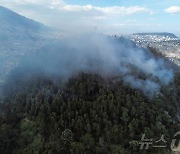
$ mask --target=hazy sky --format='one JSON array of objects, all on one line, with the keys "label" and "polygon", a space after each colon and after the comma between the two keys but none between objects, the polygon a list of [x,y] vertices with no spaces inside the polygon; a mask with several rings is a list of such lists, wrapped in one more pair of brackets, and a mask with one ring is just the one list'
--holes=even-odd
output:
[{"label": "hazy sky", "polygon": [[172,32],[176,34],[180,35],[180,0],[0,0],[0,5],[1,5],[19,13],[20,14],[43,23],[52,26],[65,30],[80,31],[85,30],[91,28],[108,33],[123,33],[146,32]]}]

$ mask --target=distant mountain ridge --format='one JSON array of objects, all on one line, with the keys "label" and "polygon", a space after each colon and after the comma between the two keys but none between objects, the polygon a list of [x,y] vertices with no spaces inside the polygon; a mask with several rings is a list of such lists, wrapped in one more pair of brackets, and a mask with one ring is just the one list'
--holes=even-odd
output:
[{"label": "distant mountain ridge", "polygon": [[22,16],[4,7],[0,6],[0,83],[1,83],[5,80],[8,73],[14,68],[18,65],[19,59],[20,59],[25,55],[30,54],[35,51],[36,51],[42,47],[49,38],[49,36],[51,32],[51,28],[40,23]]},{"label": "distant mountain ridge", "polygon": [[4,7],[0,6],[0,24],[1,28],[3,25],[6,26],[16,27],[27,28],[25,29],[36,31],[36,32],[48,29],[48,27],[42,24],[31,19],[29,19],[14,12]]},{"label": "distant mountain ridge", "polygon": [[147,35],[152,35],[163,36],[173,38],[178,38],[175,34],[166,32],[161,32],[163,33],[159,32],[155,32],[153,33],[135,33],[132,35],[142,35],[140,36]]}]

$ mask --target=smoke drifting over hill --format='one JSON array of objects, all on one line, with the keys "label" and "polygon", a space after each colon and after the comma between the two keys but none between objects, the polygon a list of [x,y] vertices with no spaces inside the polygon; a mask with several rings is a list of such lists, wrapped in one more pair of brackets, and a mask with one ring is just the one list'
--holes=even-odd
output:
[{"label": "smoke drifting over hill", "polygon": [[[52,74],[57,77],[63,77],[66,79],[80,72],[100,74],[105,77],[117,77],[123,79],[127,83],[134,87],[142,90],[146,93],[151,94],[155,91],[159,90],[162,84],[168,84],[173,78],[173,72],[165,67],[163,60],[155,58],[149,52],[139,48],[132,42],[123,38],[113,38],[98,34],[93,30],[83,27],[82,29],[70,34],[65,34],[65,36],[55,40],[59,36],[53,33],[50,38],[48,36],[49,32],[47,27],[43,25],[23,17],[5,8],[1,7],[0,9],[2,14],[0,17],[2,19],[1,30],[0,32],[3,36],[1,40],[9,40],[8,46],[3,45],[8,52],[10,48],[14,49],[10,52],[7,62],[8,64],[12,62],[11,58],[16,57],[18,62],[21,56],[23,58],[15,70],[10,77],[15,79],[19,71],[25,74],[34,72],[38,73],[42,72],[48,75]],[[7,71],[8,66],[0,72]],[[137,72],[141,72],[139,74],[145,74],[141,77]],[[45,46],[40,50],[40,46]],[[88,31],[91,31],[85,34],[83,33]],[[43,38],[44,34],[47,38]],[[47,41],[51,41],[47,45]],[[15,59],[14,63],[18,63]],[[74,29],[71,25],[71,30]],[[9,54],[5,54],[5,56]]]},{"label": "smoke drifting over hill", "polygon": [[[173,78],[173,74],[172,70],[166,69],[164,63],[162,59],[155,59],[149,52],[139,48],[129,41],[123,38],[117,39],[108,37],[103,35],[95,34],[91,35],[87,34],[82,35],[74,36],[73,35],[51,42],[42,49],[35,54],[27,57],[24,57],[19,66],[23,71],[34,70],[48,74],[54,74],[52,75],[63,77],[67,79],[73,75],[80,72],[91,73],[96,73],[101,75],[105,77],[108,76],[112,77],[116,75],[135,88],[140,89],[144,91],[144,93],[152,94],[155,91],[159,91],[161,84],[168,84]],[[133,74],[134,68],[139,71],[147,75],[145,79],[143,77],[142,79]],[[158,81],[153,79],[158,77]]]}]

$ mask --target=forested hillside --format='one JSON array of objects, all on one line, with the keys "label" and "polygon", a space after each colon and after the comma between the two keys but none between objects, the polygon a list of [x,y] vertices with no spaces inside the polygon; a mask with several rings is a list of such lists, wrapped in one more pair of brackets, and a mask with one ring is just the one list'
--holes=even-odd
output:
[{"label": "forested hillside", "polygon": [[131,88],[129,85],[122,82],[121,78],[114,79],[109,77],[104,77],[94,74],[80,73],[67,80],[55,79],[46,75],[41,74],[34,76],[24,75],[20,75],[12,81],[5,85],[4,94],[0,109],[0,153],[5,154],[30,154],[34,153],[63,154],[67,153],[77,154],[92,153],[111,154],[142,153],[157,153],[167,153],[169,146],[164,150],[163,148],[150,148],[146,151],[140,150],[139,142],[143,133],[145,133],[147,138],[153,138],[157,140],[161,137],[161,134],[165,134],[165,139],[170,146],[173,135],[179,130],[178,109],[180,94],[180,77],[177,73],[173,84],[168,87],[162,87],[160,93],[151,98],[144,95],[141,91]]}]

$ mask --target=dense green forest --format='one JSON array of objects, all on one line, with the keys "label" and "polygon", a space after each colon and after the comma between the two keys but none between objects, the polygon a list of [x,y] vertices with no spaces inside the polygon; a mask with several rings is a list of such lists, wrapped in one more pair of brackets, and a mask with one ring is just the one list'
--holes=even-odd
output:
[{"label": "dense green forest", "polygon": [[[115,79],[108,77],[106,78],[96,74],[84,73],[80,73],[63,82],[61,79],[54,79],[44,74],[29,77],[28,75],[24,76],[20,75],[12,81],[5,85],[4,93],[4,97],[1,101],[0,108],[0,153],[5,154],[39,154],[43,153],[52,154],[63,154],[67,153],[78,154],[92,154],[96,153],[103,154],[149,153],[166,153],[168,149],[174,134],[179,130],[178,110],[180,94],[180,77],[177,73],[171,86],[163,86],[160,93],[156,93],[152,98],[147,97],[139,90],[131,88],[130,85],[123,83],[120,77]],[[151,138],[158,141],[163,133],[167,142],[167,148],[153,148],[152,146],[147,150],[140,150],[139,143],[144,132],[147,138]]]},{"label": "dense green forest", "polygon": [[[169,154],[172,152],[170,146],[175,133],[180,131],[180,77],[179,68],[167,59],[165,59],[167,68],[173,68],[175,72],[174,79],[168,86],[161,84],[160,92],[156,92],[152,95],[131,87],[128,83],[125,83],[121,75],[117,76],[110,75],[104,76],[94,73],[80,72],[65,79],[59,76],[46,73],[37,69],[18,68],[11,74],[2,88],[0,103],[0,153],[5,154],[97,154],[128,154],[133,153],[142,154],[146,153]],[[152,145],[146,150],[140,150],[140,144],[141,138],[144,133],[146,139],[153,139]],[[132,70],[131,75],[146,81],[148,76],[130,64],[129,66]],[[153,146],[162,136],[163,134],[167,147],[163,148],[154,148]],[[157,50],[149,47],[149,48],[155,59],[164,57]],[[154,82],[159,82],[157,78],[153,78]]]}]

